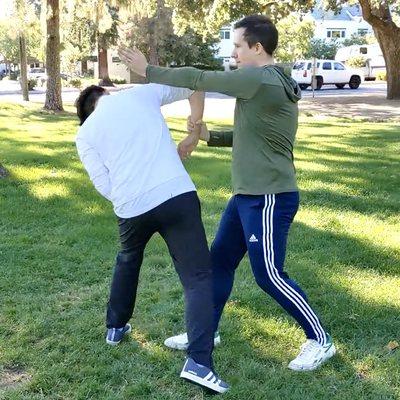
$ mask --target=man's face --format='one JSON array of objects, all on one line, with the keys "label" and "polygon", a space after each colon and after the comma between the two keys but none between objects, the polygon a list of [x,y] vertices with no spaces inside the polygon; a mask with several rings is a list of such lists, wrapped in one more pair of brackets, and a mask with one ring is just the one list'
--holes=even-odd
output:
[{"label": "man's face", "polygon": [[257,45],[250,48],[248,44],[244,39],[243,35],[245,32],[245,28],[239,28],[234,30],[234,48],[231,55],[236,61],[238,69],[245,66],[252,66],[257,65],[256,61],[258,57]]}]

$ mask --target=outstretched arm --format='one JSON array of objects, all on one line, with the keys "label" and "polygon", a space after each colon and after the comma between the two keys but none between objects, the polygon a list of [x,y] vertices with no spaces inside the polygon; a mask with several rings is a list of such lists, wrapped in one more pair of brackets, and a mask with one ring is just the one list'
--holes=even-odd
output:
[{"label": "outstretched arm", "polygon": [[217,92],[226,94],[237,98],[246,99],[252,98],[258,90],[262,82],[262,69],[253,67],[239,69],[234,71],[204,71],[189,67],[179,68],[170,68],[158,67],[148,64],[146,58],[139,50],[135,49],[120,48],[119,53],[121,60],[133,71],[141,75],[146,77],[149,82],[166,84],[171,86],[186,87],[195,90]]}]

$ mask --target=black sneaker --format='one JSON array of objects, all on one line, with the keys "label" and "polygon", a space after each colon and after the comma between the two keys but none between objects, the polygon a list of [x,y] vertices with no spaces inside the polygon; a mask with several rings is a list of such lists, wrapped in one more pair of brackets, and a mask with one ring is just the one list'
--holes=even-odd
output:
[{"label": "black sneaker", "polygon": [[180,375],[183,378],[194,383],[198,384],[211,390],[218,393],[222,393],[226,392],[229,388],[228,384],[223,381],[209,368],[200,364],[197,364],[192,358],[187,358]]},{"label": "black sneaker", "polygon": [[106,339],[107,344],[114,345],[116,345],[120,343],[123,338],[125,334],[130,333],[132,329],[130,324],[128,323],[122,328],[110,328],[107,330]]}]

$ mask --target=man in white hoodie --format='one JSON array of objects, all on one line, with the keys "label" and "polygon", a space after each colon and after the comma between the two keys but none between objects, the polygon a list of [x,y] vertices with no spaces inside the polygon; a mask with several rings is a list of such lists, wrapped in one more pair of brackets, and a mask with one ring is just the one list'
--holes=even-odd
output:
[{"label": "man in white hoodie", "polygon": [[[99,86],[90,86],[83,91],[77,101],[77,112],[81,124],[76,140],[79,156],[94,185],[101,195],[112,202],[118,220],[121,248],[117,256],[107,311],[107,344],[117,345],[126,333],[131,332],[131,326],[128,322],[134,310],[138,280],[145,247],[153,234],[158,232],[165,241],[184,289],[186,322],[189,342],[187,357],[180,376],[222,394],[229,386],[219,378],[213,370],[212,353],[214,343],[211,260],[201,216],[200,206],[195,187],[183,166],[160,109],[162,105],[184,99],[189,99],[192,117],[198,119],[202,117],[204,102],[204,94],[186,89],[154,84],[148,84],[125,90],[111,96],[106,96],[107,91]],[[189,135],[180,146],[180,155],[188,154],[197,144],[199,131]]]}]

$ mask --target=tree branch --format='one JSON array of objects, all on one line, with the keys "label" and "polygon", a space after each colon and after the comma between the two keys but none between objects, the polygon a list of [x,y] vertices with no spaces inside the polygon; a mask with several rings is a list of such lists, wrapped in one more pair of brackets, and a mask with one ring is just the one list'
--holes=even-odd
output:
[{"label": "tree branch", "polygon": [[373,12],[370,1],[368,0],[359,0],[362,10],[363,18],[374,27],[376,27],[382,29],[387,29],[390,23],[387,22],[375,14]]},{"label": "tree branch", "polygon": [[266,8],[277,3],[277,1],[272,1],[268,3],[264,5],[263,4],[263,8]]}]

